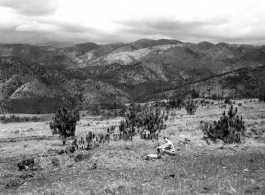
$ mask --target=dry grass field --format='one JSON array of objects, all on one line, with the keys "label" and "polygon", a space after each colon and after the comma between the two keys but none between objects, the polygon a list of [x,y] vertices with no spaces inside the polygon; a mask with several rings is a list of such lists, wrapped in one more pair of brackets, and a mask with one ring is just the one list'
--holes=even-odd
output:
[{"label": "dry grass field", "polygon": [[[235,105],[242,102],[242,106],[238,106],[238,115],[242,115],[247,127],[247,136],[243,144],[225,144],[220,141],[218,143],[206,142],[203,138],[203,134],[200,128],[200,121],[207,121],[218,120],[222,112],[229,109],[221,109],[217,105],[200,107],[194,115],[187,115],[184,109],[178,110],[175,120],[168,120],[166,129],[162,131],[158,141],[150,141],[142,140],[137,136],[131,141],[111,141],[91,150],[79,150],[74,153],[63,154],[59,155],[56,151],[60,149],[65,149],[57,135],[52,135],[48,125],[52,115],[41,115],[41,122],[19,123],[0,124],[0,194],[43,194],[47,195],[54,194],[82,194],[86,195],[93,194],[154,194],[169,195],[192,194],[234,194],[238,195],[245,194],[265,194],[265,103],[248,101],[237,101]],[[121,118],[102,120],[97,117],[83,116],[77,126],[76,136],[80,137],[89,131],[98,132],[106,132],[107,127],[118,125]],[[171,139],[177,150],[176,156],[164,156],[164,158],[147,161],[143,159],[147,154],[155,153],[158,143],[163,143],[162,137],[166,135]],[[33,156],[35,165],[33,170],[19,171],[17,164],[22,160]],[[80,154],[84,155],[82,160],[77,162],[75,157]],[[70,145],[70,139],[66,145]]]}]

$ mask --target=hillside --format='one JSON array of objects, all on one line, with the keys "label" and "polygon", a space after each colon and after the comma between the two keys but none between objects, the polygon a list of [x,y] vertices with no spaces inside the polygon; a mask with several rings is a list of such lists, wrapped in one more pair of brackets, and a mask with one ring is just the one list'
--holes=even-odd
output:
[{"label": "hillside", "polygon": [[103,103],[108,104],[113,104],[114,102],[123,103],[128,101],[129,95],[126,93],[115,87],[110,84],[102,82],[99,80],[90,79],[89,77],[83,78],[78,75],[72,74],[66,71],[62,71],[46,67],[30,62],[23,60],[25,59],[10,57],[2,57],[0,60],[0,74],[1,78],[0,89],[1,93],[0,100],[2,103],[2,107],[11,112],[40,113],[45,113],[54,112],[61,98],[70,95],[81,95],[84,99],[84,108],[90,104],[99,104]]},{"label": "hillside", "polygon": [[173,86],[166,89],[160,89],[156,91],[157,96],[162,97],[178,97],[184,94],[188,94],[192,91],[196,91],[200,97],[213,97],[220,98],[224,97],[243,98],[241,97],[251,98],[255,97],[258,98],[265,95],[264,83],[265,79],[265,66],[257,68],[245,68],[234,71],[229,72],[203,79],[180,86]]},{"label": "hillside", "polygon": [[[201,96],[207,96],[211,95],[222,96],[257,97],[264,93],[263,87],[265,59],[265,46],[257,46],[222,43],[214,44],[207,42],[202,42],[197,44],[165,39],[157,40],[143,39],[130,43],[117,43],[102,45],[88,42],[65,48],[46,47],[20,44],[0,44],[0,100],[6,105],[20,105],[23,99],[23,104],[30,105],[30,101],[44,106],[37,109],[27,106],[22,107],[29,112],[48,112],[52,111],[61,97],[71,94],[80,94],[84,100],[84,108],[90,104],[98,104],[111,105],[115,103],[125,103],[131,101],[144,101],[156,98],[179,96],[194,90]],[[50,105],[49,109],[45,109],[46,102]]]}]

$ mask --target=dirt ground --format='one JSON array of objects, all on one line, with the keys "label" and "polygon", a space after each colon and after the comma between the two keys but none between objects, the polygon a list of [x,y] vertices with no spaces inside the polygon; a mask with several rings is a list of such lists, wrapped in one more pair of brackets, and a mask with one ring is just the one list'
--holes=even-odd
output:
[{"label": "dirt ground", "polygon": [[[199,107],[195,115],[187,115],[185,109],[177,110],[176,120],[170,119],[167,123],[167,128],[163,130],[158,141],[151,141],[141,140],[137,135],[132,141],[113,141],[101,145],[96,149],[87,151],[81,150],[71,153],[59,155],[56,151],[60,149],[65,149],[57,135],[52,135],[49,126],[49,120],[51,116],[45,115],[41,121],[36,123],[22,123],[0,124],[0,194],[77,194],[160,194],[164,195],[191,194],[256,194],[265,195],[265,103],[249,101],[238,101],[244,104],[238,107],[238,115],[242,115],[246,123],[248,135],[244,143],[240,144],[224,144],[220,141],[216,143],[206,143],[203,139],[203,134],[200,128],[200,121],[207,121],[218,120],[222,112],[229,109],[221,109],[216,105],[203,107]],[[104,132],[112,125],[118,125],[121,118],[102,120],[98,117],[84,116],[78,124],[76,134],[79,138],[89,131]],[[147,161],[143,159],[147,154],[155,153],[158,143],[163,143],[162,137],[166,135],[170,137],[177,150],[176,156],[164,156],[164,158]],[[17,164],[21,160],[34,157],[34,169],[19,171]],[[78,160],[78,156],[83,157]]]}]

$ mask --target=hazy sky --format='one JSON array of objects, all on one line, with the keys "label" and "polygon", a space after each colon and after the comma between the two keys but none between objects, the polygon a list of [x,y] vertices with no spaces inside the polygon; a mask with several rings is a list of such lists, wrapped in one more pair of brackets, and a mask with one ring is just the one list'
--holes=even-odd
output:
[{"label": "hazy sky", "polygon": [[176,39],[181,41],[196,42],[207,41],[215,43],[220,42],[239,43],[261,45],[265,44],[265,0],[0,0],[0,43],[26,43],[38,45],[49,45],[62,47],[84,42],[93,42],[101,44],[116,42],[131,42],[142,38],[157,39],[165,38],[168,39]]}]

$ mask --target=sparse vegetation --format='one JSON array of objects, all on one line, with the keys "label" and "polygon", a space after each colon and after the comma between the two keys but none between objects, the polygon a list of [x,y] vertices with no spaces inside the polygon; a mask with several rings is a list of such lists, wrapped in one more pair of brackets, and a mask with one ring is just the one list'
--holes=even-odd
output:
[{"label": "sparse vegetation", "polygon": [[192,89],[190,93],[191,93],[191,98],[198,98],[199,96],[199,94],[196,90]]},{"label": "sparse vegetation", "polygon": [[[168,112],[164,111],[162,112],[160,107],[150,107],[146,105],[142,107],[140,104],[131,104],[124,112],[122,108],[120,112],[124,113],[124,120],[120,121],[119,129],[119,133],[114,133],[115,127],[111,125],[111,128],[107,128],[107,131],[104,133],[94,133],[90,131],[83,137],[80,137],[80,139],[75,139],[72,144],[73,148],[80,149],[89,150],[97,147],[101,144],[108,142],[109,143],[111,137],[113,141],[123,140],[125,141],[129,140],[133,141],[133,136],[140,135],[140,139],[150,140],[154,140],[154,139],[158,140],[161,130],[167,128],[164,122],[168,117]],[[112,116],[108,116],[108,118]]]},{"label": "sparse vegetation", "polygon": [[101,110],[100,105],[92,104],[93,105],[89,105],[88,109],[87,114],[89,114],[93,116],[99,116],[100,114],[100,108]]},{"label": "sparse vegetation", "polygon": [[[221,143],[209,145],[201,140],[205,134],[198,127],[201,120],[215,120],[221,112],[219,106],[213,106],[212,100],[208,99],[207,107],[198,107],[196,115],[182,115],[186,112],[185,108],[180,110],[176,109],[171,110],[166,107],[133,104],[126,109],[125,113],[135,127],[135,134],[132,141],[125,136],[124,140],[120,135],[119,126],[120,118],[113,118],[106,120],[102,120],[97,116],[86,117],[79,121],[76,127],[75,139],[67,142],[65,146],[56,140],[57,136],[51,136],[47,124],[48,120],[29,124],[0,124],[1,138],[0,148],[1,152],[0,188],[4,194],[28,193],[65,194],[71,193],[80,194],[109,194],[203,194],[264,194],[264,138],[262,131],[264,124],[264,103],[247,101],[237,112],[235,108],[226,111],[226,118],[230,115],[236,120],[238,112],[244,116],[245,126],[250,127],[246,143],[229,145]],[[138,126],[138,116],[141,122],[145,117],[145,112],[148,117],[162,116],[165,124],[165,120],[168,113],[167,128],[160,131],[157,141],[155,136],[152,140],[147,126]],[[144,157],[148,154],[156,153],[156,148],[162,141],[161,136],[169,136],[177,151],[177,156],[167,156],[161,159],[154,159],[147,162]],[[140,133],[145,128],[147,137],[143,138]],[[173,116],[182,118],[172,121]],[[176,181],[181,183],[176,189]],[[128,112],[135,109],[136,114]],[[19,136],[15,133],[19,130]],[[12,168],[15,164],[16,170]],[[124,130],[129,130],[130,126]],[[143,182],[146,186],[142,186]]]},{"label": "sparse vegetation", "polygon": [[40,120],[39,118],[35,116],[31,117],[27,116],[17,116],[13,114],[13,115],[8,116],[8,117],[4,115],[2,116],[0,116],[0,119],[1,123],[14,123],[29,122],[39,122]]},{"label": "sparse vegetation", "polygon": [[177,100],[173,99],[171,99],[168,103],[170,108],[173,108],[171,109],[176,108],[181,109],[183,102],[183,100],[179,98]]},{"label": "sparse vegetation", "polygon": [[90,150],[100,146],[100,144],[109,143],[110,141],[110,135],[109,131],[106,133],[105,134],[101,133],[97,133],[97,134],[90,131],[83,137],[80,137],[80,139],[74,139],[70,148],[66,148],[66,154],[68,150],[69,151],[75,152],[75,149],[86,150]]},{"label": "sparse vegetation", "polygon": [[227,104],[232,104],[232,102],[230,98],[225,98],[224,103]]},{"label": "sparse vegetation", "polygon": [[259,101],[264,102],[265,102],[265,94],[261,95],[260,93]]},{"label": "sparse vegetation", "polygon": [[190,98],[186,103],[185,108],[188,114],[192,115],[195,114],[196,110],[198,106],[196,104],[194,100],[190,100]]},{"label": "sparse vegetation", "polygon": [[44,114],[49,113],[54,113],[56,110],[60,101],[61,97],[55,97],[51,98],[47,97],[31,97],[33,98],[17,99],[11,99],[7,101],[3,102],[3,109],[10,113],[36,114],[40,114],[40,113]]}]

